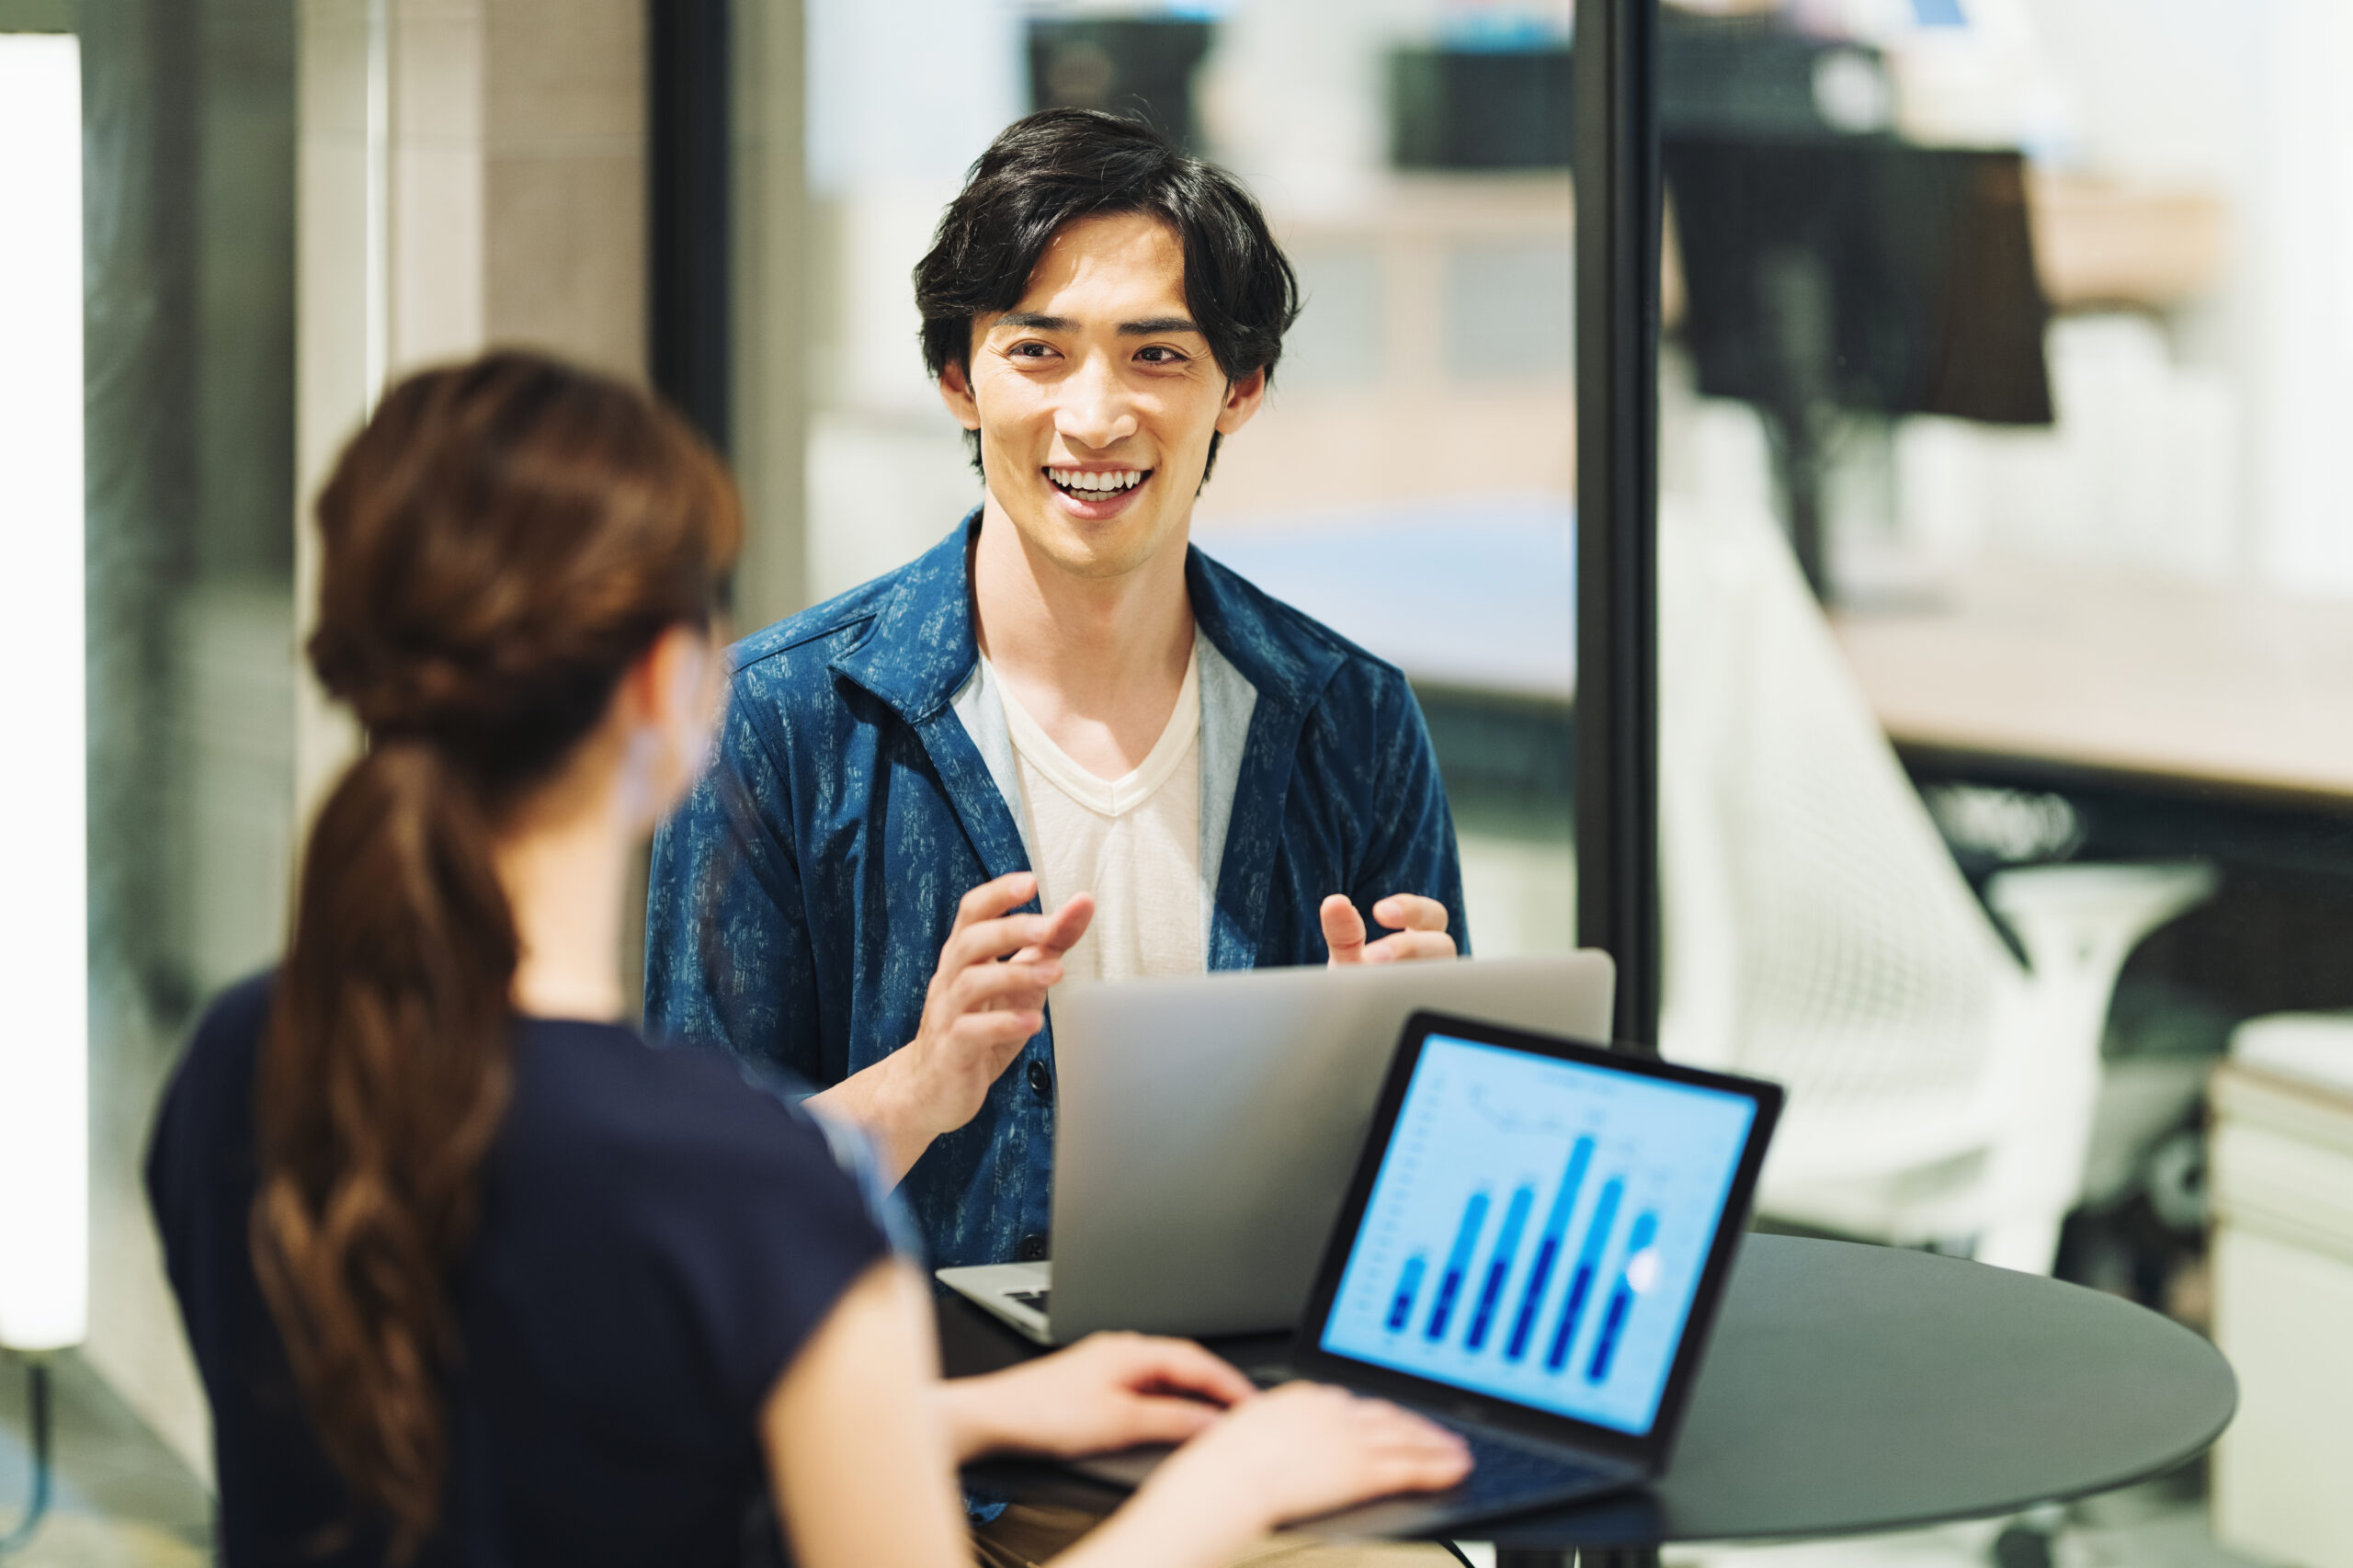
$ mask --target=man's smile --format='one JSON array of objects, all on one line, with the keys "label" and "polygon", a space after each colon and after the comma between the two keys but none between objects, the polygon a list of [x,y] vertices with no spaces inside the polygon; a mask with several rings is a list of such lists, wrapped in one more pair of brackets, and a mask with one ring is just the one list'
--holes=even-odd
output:
[{"label": "man's smile", "polygon": [[1083,468],[1068,466],[1047,466],[1040,471],[1056,494],[1056,506],[1069,516],[1090,521],[1107,520],[1126,510],[1138,492],[1156,470],[1131,468]]}]

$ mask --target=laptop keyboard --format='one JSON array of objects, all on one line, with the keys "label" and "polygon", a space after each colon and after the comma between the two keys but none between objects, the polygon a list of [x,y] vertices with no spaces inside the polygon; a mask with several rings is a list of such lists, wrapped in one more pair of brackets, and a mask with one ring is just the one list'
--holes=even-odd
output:
[{"label": "laptop keyboard", "polygon": [[1613,1472],[1578,1461],[1555,1450],[1535,1450],[1495,1440],[1449,1422],[1444,1423],[1464,1438],[1471,1448],[1474,1469],[1457,1492],[1463,1502],[1475,1505],[1492,1501],[1500,1505],[1514,1499],[1593,1483],[1597,1487]]},{"label": "laptop keyboard", "polygon": [[[1591,1483],[1598,1490],[1606,1481],[1610,1485],[1623,1484],[1613,1472],[1567,1457],[1557,1450],[1533,1449],[1496,1439],[1442,1416],[1431,1416],[1464,1438],[1471,1448],[1474,1470],[1453,1494],[1463,1504],[1505,1506],[1518,1498],[1549,1494]],[[1272,1388],[1295,1375],[1288,1363],[1273,1362],[1245,1368],[1245,1373],[1258,1387]],[[1044,1314],[1049,1311],[1051,1289],[1006,1291],[1006,1299]]]}]

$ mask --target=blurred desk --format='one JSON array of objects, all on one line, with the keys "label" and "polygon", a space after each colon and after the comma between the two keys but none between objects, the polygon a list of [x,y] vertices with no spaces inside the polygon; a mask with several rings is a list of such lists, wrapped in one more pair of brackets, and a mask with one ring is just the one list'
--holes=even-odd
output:
[{"label": "blurred desk", "polygon": [[1564,496],[1471,496],[1302,518],[1204,526],[1195,536],[1200,548],[1260,587],[1404,670],[1415,688],[1458,818],[1529,814],[1565,822],[1572,786],[1571,712],[1575,661],[1573,507]]},{"label": "blurred desk", "polygon": [[2242,589],[2033,562],[2009,562],[1980,569],[1954,585],[1944,603],[1915,610],[1847,611],[1833,618],[1839,639],[1880,721],[1902,750],[1938,755],[1938,771],[1958,771],[1951,764],[1992,764],[1992,771],[2048,775],[2020,780],[2062,785],[2082,779],[2241,797],[2252,803],[2332,814],[2353,814],[2353,607]]},{"label": "blurred desk", "polygon": [[1573,509],[1564,498],[1469,497],[1260,525],[1233,524],[1200,530],[1195,540],[1203,550],[1265,590],[1404,669],[1418,688],[1431,687],[1566,705],[1574,687],[1574,540]]},{"label": "blurred desk", "polygon": [[[2200,854],[2227,864],[2353,874],[2353,607],[2167,578],[2034,562],[2002,562],[1966,574],[1931,606],[1842,612],[1833,622],[1863,690],[1915,778],[2061,791],[2085,824],[2084,854],[2117,859]],[[1561,808],[1569,797],[1575,667],[1574,522],[1566,502],[1536,497],[1414,504],[1390,512],[1203,530],[1201,547],[1264,588],[1404,668],[1420,694],[1449,788]]]}]

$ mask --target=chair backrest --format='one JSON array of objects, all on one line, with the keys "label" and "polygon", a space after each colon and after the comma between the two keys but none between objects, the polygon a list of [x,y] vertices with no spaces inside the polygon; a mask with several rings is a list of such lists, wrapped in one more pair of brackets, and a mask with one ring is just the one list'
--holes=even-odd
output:
[{"label": "chair backrest", "polygon": [[1722,512],[1703,519],[1664,506],[1660,518],[1661,798],[1665,1006],[1661,1044],[1666,1055],[1736,1067],[1782,1080],[1791,1090],[1791,1111],[1946,1118],[1984,1086],[1996,992],[2020,971],[1952,859],[1871,712],[1772,518],[1756,512]]}]

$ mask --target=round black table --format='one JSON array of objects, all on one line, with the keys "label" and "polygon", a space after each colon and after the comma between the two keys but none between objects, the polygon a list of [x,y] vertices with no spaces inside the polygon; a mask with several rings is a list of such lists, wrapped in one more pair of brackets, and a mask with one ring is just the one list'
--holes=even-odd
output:
[{"label": "round black table", "polygon": [[[1663,1542],[1865,1533],[2010,1513],[2116,1488],[2169,1471],[2204,1451],[2230,1421],[2236,1382],[2224,1358],[2205,1340],[2164,1317],[2118,1299],[2045,1278],[1920,1252],[1753,1233],[1745,1240],[1668,1471],[1646,1491],[1476,1528],[1469,1538],[1493,1540],[1506,1568],[1565,1562],[1568,1551],[1648,1553]],[[941,1309],[943,1362],[949,1375],[993,1369],[1036,1350],[977,1310],[954,1301]],[[1074,1482],[1039,1467],[995,1465],[974,1477],[1003,1492],[1070,1501]],[[1211,1342],[1244,1366],[1271,1358],[1275,1340]]]}]

